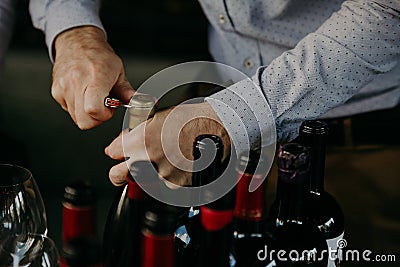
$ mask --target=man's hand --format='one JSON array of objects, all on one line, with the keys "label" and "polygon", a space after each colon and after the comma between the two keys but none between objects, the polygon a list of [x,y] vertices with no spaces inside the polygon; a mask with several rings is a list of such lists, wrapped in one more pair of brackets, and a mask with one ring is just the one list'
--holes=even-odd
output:
[{"label": "man's hand", "polygon": [[115,110],[103,106],[105,97],[111,94],[124,102],[128,102],[134,91],[127,80],[125,74],[122,62],[107,42],[103,31],[95,27],[89,26],[72,28],[60,34],[55,41],[55,59],[53,71],[52,95],[62,108],[68,112],[79,128],[83,130],[92,128],[111,118]]},{"label": "man's hand", "polygon": [[150,160],[157,164],[160,176],[177,185],[190,185],[191,181],[190,170],[192,169],[193,151],[193,144],[196,137],[202,134],[213,134],[222,138],[224,145],[224,158],[229,154],[230,146],[230,140],[228,135],[221,123],[218,117],[209,104],[207,102],[198,104],[190,104],[182,105],[156,113],[154,117],[148,121],[140,125],[129,132],[125,131],[118,137],[105,149],[105,153],[110,157],[117,160],[123,160],[128,157],[128,160],[117,165],[111,168],[109,175],[111,182],[115,185],[120,185],[125,182],[128,171],[128,167],[132,162],[140,160]]}]

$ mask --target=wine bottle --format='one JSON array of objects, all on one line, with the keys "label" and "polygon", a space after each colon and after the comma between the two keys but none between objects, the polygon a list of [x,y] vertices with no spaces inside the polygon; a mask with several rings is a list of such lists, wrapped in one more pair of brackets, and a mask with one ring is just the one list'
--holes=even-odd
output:
[{"label": "wine bottle", "polygon": [[145,214],[142,233],[142,267],[175,267],[175,253],[174,232],[176,228],[176,211],[174,211],[172,207],[161,205],[150,207],[149,209]]},{"label": "wine bottle", "polygon": [[[203,267],[207,266],[226,267],[230,265],[229,257],[232,234],[233,204],[233,195],[231,191],[214,201],[211,200],[217,197],[212,190],[206,188],[200,193],[200,197],[206,201],[210,202],[200,207],[200,211],[201,231],[199,243],[198,266]],[[204,169],[199,172],[197,177],[201,180],[200,184],[205,185],[214,181],[218,178],[221,172],[222,159],[223,155],[223,143],[219,137],[212,135],[201,135],[196,138],[194,152],[195,158],[200,158],[199,155],[206,157],[211,154],[210,151],[216,150],[212,162]],[[195,171],[197,166],[195,162]],[[209,159],[204,160],[209,161]]]},{"label": "wine bottle", "polygon": [[[186,222],[176,230],[175,239],[177,254],[177,266],[187,266],[190,264],[194,264],[198,262],[200,241],[202,232],[202,227],[200,217],[200,206],[190,207]],[[205,152],[212,152],[213,146],[221,146],[222,142],[219,137],[212,135],[200,135],[195,140],[193,144],[193,160],[199,160],[202,154],[206,157]],[[211,182],[212,177],[218,177],[219,173],[221,173],[225,166],[224,164],[217,166],[215,163],[200,171],[195,171],[199,164],[194,166],[194,170],[192,174],[192,187],[199,187]],[[223,157],[223,147],[217,147],[214,161],[221,161]],[[208,142],[202,140],[207,138]],[[201,196],[192,196],[198,198]]]},{"label": "wine bottle", "polygon": [[62,242],[64,246],[71,238],[81,237],[96,238],[96,197],[95,192],[90,184],[87,181],[79,180],[65,186],[62,204],[63,208],[62,233]]},{"label": "wine bottle", "polygon": [[303,122],[300,128],[299,138],[299,142],[303,145],[308,147],[310,152],[310,193],[306,207],[307,220],[315,224],[325,237],[329,251],[329,258],[328,267],[334,267],[339,265],[338,241],[344,237],[344,217],[342,209],[336,200],[332,195],[325,191],[324,186],[325,153],[326,145],[326,141],[328,133],[328,126],[325,122],[317,120]]},{"label": "wine bottle", "polygon": [[136,181],[148,179],[150,181],[154,181],[158,179],[157,173],[155,169],[155,165],[147,161],[138,161],[133,163],[130,168],[130,174],[127,178],[128,185],[126,191],[124,190],[121,200],[120,199],[121,206],[117,206],[117,211],[110,213],[116,216],[113,218],[108,218],[104,236],[104,266],[112,266],[125,267],[141,266],[141,234],[142,222],[145,211],[151,203],[151,199]]},{"label": "wine bottle", "polygon": [[304,207],[308,196],[309,157],[307,148],[301,145],[294,143],[289,143],[280,146],[278,153],[278,185],[280,190],[278,202],[278,211],[275,228],[272,232],[276,242],[276,249],[285,251],[284,257],[279,258],[279,266],[327,266],[327,244],[324,237],[315,225],[306,220]]},{"label": "wine bottle", "polygon": [[254,192],[249,192],[250,182],[254,179],[263,180],[267,174],[266,163],[262,157],[259,148],[242,154],[239,158],[237,164],[238,183],[236,187],[236,193],[233,224],[234,229],[231,253],[231,266],[240,267],[247,267],[255,265],[264,266],[275,260],[266,258],[264,259],[259,259],[259,251],[264,249],[265,245],[269,250],[273,249],[273,239],[266,233],[265,224],[265,211],[264,207],[265,187],[264,181]]},{"label": "wine bottle", "polygon": [[[123,245],[120,238],[125,237],[125,226],[128,219],[128,207],[130,201],[128,195],[128,184],[127,184],[118,188],[113,201],[109,210],[104,230],[103,239],[103,262],[105,267],[124,266],[122,265],[117,265],[117,261],[121,257],[121,253],[123,249]],[[155,107],[155,100],[152,96],[143,94],[135,94],[130,101],[129,105],[133,106],[129,110],[126,123],[129,130],[134,128],[154,115]]]}]

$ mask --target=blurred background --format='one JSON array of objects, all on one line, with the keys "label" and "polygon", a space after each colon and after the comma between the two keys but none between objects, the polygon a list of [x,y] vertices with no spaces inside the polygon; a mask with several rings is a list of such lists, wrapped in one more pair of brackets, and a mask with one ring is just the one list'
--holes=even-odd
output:
[{"label": "blurred background", "polygon": [[[121,108],[111,120],[92,130],[82,131],[77,128],[67,113],[63,111],[50,95],[52,66],[48,56],[43,34],[39,31],[33,28],[28,9],[28,1],[18,1],[16,20],[12,37],[3,72],[0,76],[0,109],[1,161],[18,164],[31,170],[41,191],[47,209],[49,234],[60,246],[61,236],[61,204],[64,185],[79,178],[89,180],[98,191],[99,236],[101,236],[107,213],[116,190],[108,180],[108,171],[115,162],[106,157],[102,150],[121,132],[124,112]],[[108,39],[114,49],[123,59],[129,81],[136,88],[144,81],[157,72],[171,65],[192,60],[209,60],[207,45],[207,22],[197,1],[171,0],[137,1],[122,0],[116,1],[102,0],[101,17],[108,34]]]}]

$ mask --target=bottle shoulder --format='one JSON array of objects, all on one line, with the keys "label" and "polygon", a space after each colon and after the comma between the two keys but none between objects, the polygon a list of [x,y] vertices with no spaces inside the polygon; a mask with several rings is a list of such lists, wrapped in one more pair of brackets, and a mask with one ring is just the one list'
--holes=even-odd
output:
[{"label": "bottle shoulder", "polygon": [[309,203],[305,207],[306,220],[316,225],[319,229],[325,236],[326,239],[334,238],[342,234],[344,230],[344,214],[342,208],[334,197],[328,193],[325,192],[318,196],[310,193]]}]

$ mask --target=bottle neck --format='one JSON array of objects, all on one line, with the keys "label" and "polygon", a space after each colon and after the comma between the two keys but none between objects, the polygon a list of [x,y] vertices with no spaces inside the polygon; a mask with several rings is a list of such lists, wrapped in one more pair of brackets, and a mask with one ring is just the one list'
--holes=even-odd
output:
[{"label": "bottle neck", "polygon": [[143,229],[143,256],[142,260],[143,264],[142,267],[156,267],[160,266],[169,267],[175,267],[175,251],[173,234],[156,234],[147,229]]},{"label": "bottle neck", "polygon": [[128,189],[127,187],[128,193],[128,198],[132,200],[141,201],[145,200],[147,197],[147,195],[137,182],[136,182],[132,179],[127,179],[128,181]]},{"label": "bottle neck", "polygon": [[324,181],[325,159],[325,136],[314,136],[310,142],[309,148],[310,150],[310,192],[318,195],[324,192]]},{"label": "bottle neck", "polygon": [[63,244],[76,237],[84,236],[89,237],[95,237],[96,231],[96,211],[95,206],[89,206],[81,207],[72,205],[69,203],[63,202],[63,211],[62,232],[62,236]]},{"label": "bottle neck", "polygon": [[234,212],[234,216],[236,219],[256,222],[261,221],[264,215],[264,196],[265,188],[263,183],[253,192],[249,192],[249,188],[250,184],[253,179],[262,179],[265,177],[258,174],[254,174],[243,173],[239,171],[238,176],[239,181],[236,188],[236,195]]},{"label": "bottle neck", "polygon": [[308,121],[301,126],[300,137],[300,142],[305,146],[309,148],[310,168],[310,192],[319,195],[324,192],[324,179],[325,161],[326,145],[328,130],[326,123],[319,121]]},{"label": "bottle neck", "polygon": [[282,224],[286,222],[302,223],[304,219],[304,206],[305,198],[308,192],[308,188],[304,185],[309,172],[303,171],[295,171],[285,172],[279,169],[278,174],[278,179],[279,197],[278,201],[279,205],[279,211],[277,221],[278,224]]},{"label": "bottle neck", "polygon": [[204,206],[203,205],[200,209],[200,213],[201,221],[203,228],[207,231],[218,231],[223,229],[232,222],[233,217],[232,210],[217,210]]}]

